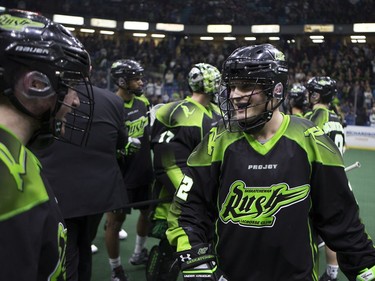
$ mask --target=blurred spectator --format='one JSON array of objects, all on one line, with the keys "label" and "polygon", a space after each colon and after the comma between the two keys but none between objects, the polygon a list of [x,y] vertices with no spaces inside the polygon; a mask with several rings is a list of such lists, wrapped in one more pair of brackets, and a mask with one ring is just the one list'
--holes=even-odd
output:
[{"label": "blurred spectator", "polygon": [[364,106],[367,110],[371,110],[373,106],[374,102],[374,100],[372,95],[372,91],[370,86],[368,82],[367,83],[365,87],[364,96]]},{"label": "blurred spectator", "polygon": [[373,107],[369,117],[370,125],[371,127],[375,127],[375,107]]},{"label": "blurred spectator", "polygon": [[369,116],[367,114],[366,108],[362,106],[362,107],[357,108],[356,115],[356,120],[355,125],[360,126],[368,126],[369,124]]}]

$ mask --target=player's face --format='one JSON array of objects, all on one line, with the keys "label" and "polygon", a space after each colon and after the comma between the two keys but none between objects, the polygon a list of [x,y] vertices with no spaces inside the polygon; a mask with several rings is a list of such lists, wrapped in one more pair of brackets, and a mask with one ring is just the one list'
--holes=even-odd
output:
[{"label": "player's face", "polygon": [[139,77],[129,80],[129,89],[134,90],[140,90],[142,89],[144,84],[142,78],[140,77]]},{"label": "player's face", "polygon": [[79,107],[80,103],[79,96],[78,98],[77,92],[72,89],[69,88],[68,93],[66,94],[62,104],[56,115],[55,119],[63,121],[62,129],[61,130],[61,134],[64,135],[65,131],[65,127],[64,123],[66,120],[66,114],[70,113],[72,110],[72,108],[76,108]]},{"label": "player's face", "polygon": [[258,115],[263,113],[266,101],[266,97],[263,93],[263,91],[260,86],[248,83],[245,81],[235,81],[230,83],[230,87],[231,91],[230,94],[230,98],[234,107],[235,111],[235,119],[240,120],[244,120],[250,117]]},{"label": "player's face", "polygon": [[313,105],[317,103],[318,102],[320,98],[320,94],[316,92],[310,92],[309,97],[309,103],[313,104]]}]

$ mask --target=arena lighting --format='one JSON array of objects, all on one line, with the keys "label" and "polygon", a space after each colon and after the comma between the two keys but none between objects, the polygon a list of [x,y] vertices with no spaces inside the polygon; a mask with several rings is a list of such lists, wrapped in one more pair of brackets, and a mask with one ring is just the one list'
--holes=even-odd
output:
[{"label": "arena lighting", "polygon": [[100,34],[109,35],[113,35],[114,33],[114,31],[102,30],[99,31]]},{"label": "arena lighting", "polygon": [[201,35],[200,40],[205,41],[210,41],[214,39],[213,37],[209,36],[202,36]]},{"label": "arena lighting", "polygon": [[236,40],[236,37],[228,36],[222,38],[226,41],[231,41]]},{"label": "arena lighting", "polygon": [[272,41],[279,41],[280,39],[280,37],[269,37],[269,40]]},{"label": "arena lighting", "polygon": [[375,23],[354,23],[353,26],[353,31],[356,32],[375,32]]},{"label": "arena lighting", "polygon": [[314,25],[306,24],[308,25],[304,25],[304,32],[307,33],[319,32],[323,33],[326,32],[331,33],[329,32],[334,32],[334,25],[332,24]]},{"label": "arena lighting", "polygon": [[81,27],[80,32],[85,33],[93,33],[96,31],[93,29],[82,28]]},{"label": "arena lighting", "polygon": [[351,35],[350,38],[353,39],[366,39],[366,36],[364,35]]},{"label": "arena lighting", "polygon": [[0,6],[0,12],[2,12],[6,10],[6,8],[2,6]]},{"label": "arena lighting", "polygon": [[59,23],[63,24],[78,25],[84,25],[84,19],[85,18],[76,16],[72,16],[56,14],[54,15],[53,16],[53,21]]},{"label": "arena lighting", "polygon": [[351,42],[354,43],[366,43],[366,39],[351,39]]},{"label": "arena lighting", "polygon": [[156,23],[156,28],[157,30],[161,30],[173,32],[179,32],[184,31],[184,25],[182,24],[176,24],[160,23]]},{"label": "arena lighting", "polygon": [[255,41],[256,39],[256,37],[244,37],[244,40],[247,41]]},{"label": "arena lighting", "polygon": [[91,26],[99,27],[104,28],[116,28],[117,26],[117,22],[114,20],[103,19],[95,18],[91,18],[90,21]]},{"label": "arena lighting", "polygon": [[313,39],[312,42],[314,43],[318,43],[319,44],[324,42],[324,39]]},{"label": "arena lighting", "polygon": [[279,33],[280,31],[280,25],[252,25],[251,28],[251,32],[254,33]]},{"label": "arena lighting", "polygon": [[65,28],[72,32],[76,30],[75,29],[74,27],[66,27],[65,25]]},{"label": "arena lighting", "polygon": [[154,38],[165,38],[165,34],[151,34],[151,37]]},{"label": "arena lighting", "polygon": [[133,37],[145,37],[148,35],[145,33],[133,33]]},{"label": "arena lighting", "polygon": [[217,24],[213,24],[211,25],[207,25],[207,32],[210,33],[231,33],[232,31],[232,27],[231,25]]},{"label": "arena lighting", "polygon": [[125,21],[123,27],[128,30],[148,30],[149,28],[149,24],[148,22],[130,21]]},{"label": "arena lighting", "polygon": [[310,37],[310,39],[315,40],[323,40],[324,38],[324,36],[320,35],[313,35],[308,37]]}]

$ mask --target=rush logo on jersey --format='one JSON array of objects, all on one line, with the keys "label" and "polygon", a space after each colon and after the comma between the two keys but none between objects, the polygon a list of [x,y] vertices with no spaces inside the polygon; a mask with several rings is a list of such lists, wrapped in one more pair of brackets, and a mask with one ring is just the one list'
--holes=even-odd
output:
[{"label": "rush logo on jersey", "polygon": [[144,116],[132,121],[126,121],[125,124],[127,126],[128,130],[128,135],[131,137],[142,137],[144,134],[144,130],[145,128],[148,124],[148,118],[145,116]]},{"label": "rush logo on jersey", "polygon": [[225,223],[232,222],[232,223],[247,227],[272,227],[276,220],[276,214],[282,209],[297,203],[303,200],[308,196],[310,189],[310,185],[305,185],[297,187],[291,188],[285,183],[276,184],[270,187],[247,187],[243,181],[237,179],[231,186],[228,194],[222,205],[219,215],[221,220]]}]

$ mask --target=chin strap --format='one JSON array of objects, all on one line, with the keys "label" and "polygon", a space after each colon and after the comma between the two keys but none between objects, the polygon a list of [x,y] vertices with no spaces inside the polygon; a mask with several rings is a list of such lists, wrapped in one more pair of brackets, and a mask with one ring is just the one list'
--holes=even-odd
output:
[{"label": "chin strap", "polygon": [[249,126],[250,125],[245,123],[243,124],[239,123],[239,126],[243,127],[245,133],[253,134],[259,132],[264,126],[272,117],[273,113],[272,111],[268,111],[264,113],[255,118],[254,119],[253,125]]},{"label": "chin strap", "polygon": [[33,118],[39,119],[38,117],[33,114],[22,105],[15,96],[12,89],[8,88],[3,91],[4,96],[6,96],[13,105],[14,106],[20,111],[25,114]]},{"label": "chin strap", "polygon": [[[55,138],[53,132],[56,129],[51,130],[51,126],[52,126],[50,119],[50,113],[49,111],[45,113],[44,113],[42,117],[41,118],[41,124],[40,129],[34,132],[27,145],[28,146],[37,149],[41,149],[46,147],[52,144],[53,143]],[[61,130],[61,125],[60,127],[60,132]],[[61,120],[60,123],[62,123]]]}]

